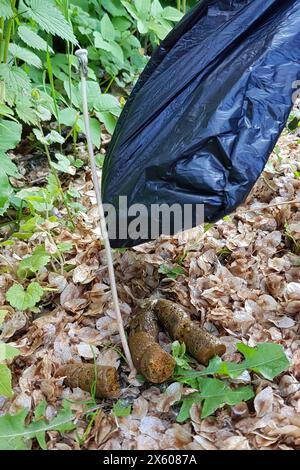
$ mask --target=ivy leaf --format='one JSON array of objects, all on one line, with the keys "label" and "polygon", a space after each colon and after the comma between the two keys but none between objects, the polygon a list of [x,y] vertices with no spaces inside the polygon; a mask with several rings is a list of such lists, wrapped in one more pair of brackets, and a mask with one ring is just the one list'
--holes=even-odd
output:
[{"label": "ivy leaf", "polygon": [[[14,395],[13,394],[11,383],[11,372],[9,368],[5,365],[4,364],[0,364],[0,396],[4,396],[5,397],[10,398]],[[1,449],[1,443],[0,445],[0,451]]]},{"label": "ivy leaf", "polygon": [[31,275],[33,275],[38,272],[50,262],[51,257],[46,252],[44,246],[40,246],[42,247],[37,247],[31,255],[21,261],[18,269],[17,274],[20,279],[25,279]]},{"label": "ivy leaf", "polygon": [[20,353],[21,352],[17,349],[8,344],[2,343],[0,343],[0,362],[2,362],[6,360],[11,359],[19,355]]},{"label": "ivy leaf", "polygon": [[287,370],[289,366],[289,361],[287,358],[281,345],[273,343],[264,343],[258,344],[256,348],[252,348],[242,343],[237,344],[237,348],[244,356],[246,360],[243,362],[244,370],[248,369],[260,374],[265,378],[269,380],[272,380],[283,372]]},{"label": "ivy leaf", "polygon": [[74,35],[72,27],[70,23],[66,21],[65,17],[52,0],[26,0],[26,4],[29,8],[24,11],[24,15],[34,20],[39,26],[43,30],[47,32],[57,36],[70,42],[77,45],[78,43]]},{"label": "ivy leaf", "polygon": [[35,307],[37,303],[41,300],[44,292],[40,285],[36,282],[31,282],[26,291],[20,284],[16,284],[9,289],[6,295],[6,297],[11,306],[19,310],[23,311]]},{"label": "ivy leaf", "polygon": [[132,406],[127,404],[129,403],[125,400],[118,400],[113,406],[113,414],[117,417],[126,417],[130,415],[132,410]]},{"label": "ivy leaf", "polygon": [[71,410],[68,402],[64,401],[63,403],[63,407],[52,421],[48,422],[44,419],[46,404],[45,402],[41,402],[36,409],[34,420],[27,427],[25,424],[25,420],[28,414],[28,410],[25,409],[15,415],[8,415],[0,416],[0,450],[28,450],[30,447],[30,440],[36,437],[43,450],[47,448],[45,437],[45,433],[51,431],[56,431],[61,433],[75,429],[73,422],[75,418]]}]

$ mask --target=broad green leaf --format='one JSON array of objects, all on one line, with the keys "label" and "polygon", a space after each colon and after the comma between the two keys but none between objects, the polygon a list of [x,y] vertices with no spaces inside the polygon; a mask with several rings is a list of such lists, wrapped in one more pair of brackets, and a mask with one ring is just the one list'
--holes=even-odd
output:
[{"label": "broad green leaf", "polygon": [[12,9],[10,0],[0,0],[0,17],[5,18],[3,19],[8,19],[12,17],[13,17],[14,14]]},{"label": "broad green leaf", "polygon": [[0,167],[7,175],[17,177],[18,175],[18,171],[17,167],[10,157],[4,153],[3,154],[0,150]]},{"label": "broad green leaf", "polygon": [[20,353],[20,351],[12,346],[8,344],[0,342],[0,362],[4,362],[5,361],[13,358],[19,355]]},{"label": "broad green leaf", "polygon": [[109,41],[113,41],[115,38],[115,30],[113,25],[108,15],[109,14],[104,14],[104,15],[101,21],[101,33],[104,40]]},{"label": "broad green leaf", "polygon": [[7,150],[14,149],[21,140],[22,126],[18,123],[12,121],[4,120],[0,120],[0,151],[6,152]]},{"label": "broad green leaf", "polygon": [[63,403],[63,407],[52,421],[47,422],[44,417],[46,406],[45,401],[39,404],[35,413],[34,419],[27,427],[25,424],[25,420],[28,414],[28,410],[25,409],[15,415],[8,415],[0,416],[0,450],[26,450],[31,447],[30,442],[31,439],[36,438],[43,449],[46,450],[47,446],[46,444],[45,433],[51,431],[55,431],[62,433],[75,429],[73,422],[75,418],[71,410],[68,402],[64,401]]},{"label": "broad green leaf", "polygon": [[138,20],[139,18],[137,10],[129,1],[125,0],[121,0],[122,5],[124,6],[129,13],[134,19]]},{"label": "broad green leaf", "polygon": [[273,343],[264,343],[258,344],[256,348],[252,348],[242,343],[238,343],[237,348],[244,356],[246,360],[243,362],[244,369],[248,369],[260,374],[268,380],[272,380],[283,372],[287,370],[289,366],[289,361],[287,358],[281,345]]},{"label": "broad green leaf", "polygon": [[[2,364],[0,364],[0,396],[4,396],[5,397],[10,398],[14,395],[13,394],[11,383],[11,374],[10,370],[6,365]],[[0,451],[1,449],[1,442],[0,444]]]},{"label": "broad green leaf", "polygon": [[134,0],[135,7],[138,13],[139,18],[143,20],[147,20],[149,16],[151,5],[151,0]]},{"label": "broad green leaf", "polygon": [[117,119],[114,115],[109,112],[102,112],[96,111],[96,117],[97,117],[99,121],[105,125],[105,127],[110,134],[113,134],[114,131],[117,123]]},{"label": "broad green leaf", "polygon": [[193,405],[196,404],[201,404],[203,400],[201,396],[201,394],[196,392],[189,395],[185,398],[184,399],[182,403],[181,408],[177,416],[177,422],[182,423],[189,419],[190,417],[190,411]]},{"label": "broad green leaf", "polygon": [[119,399],[113,406],[113,414],[117,417],[126,417],[130,415],[132,410],[131,404],[130,406],[126,400]]},{"label": "broad green leaf", "polygon": [[107,11],[114,17],[121,17],[125,15],[127,13],[126,12],[125,8],[121,5],[120,0],[102,0],[102,3],[106,11]]},{"label": "broad green leaf", "polygon": [[9,46],[9,51],[13,57],[14,57],[23,61],[27,64],[32,65],[37,68],[42,68],[42,63],[39,57],[31,51],[25,48],[19,46],[13,43],[12,42]]},{"label": "broad green leaf", "polygon": [[78,120],[79,114],[77,110],[73,108],[66,108],[64,109],[59,111],[59,119],[60,123],[70,127],[73,127],[77,120]]},{"label": "broad green leaf", "polygon": [[7,175],[4,170],[0,167],[0,216],[1,216],[5,213],[9,206],[9,198],[12,193],[12,189],[8,179]]},{"label": "broad green leaf", "polygon": [[183,17],[184,16],[182,12],[181,12],[177,9],[170,6],[165,8],[164,8],[162,12],[162,17],[166,19],[171,21],[176,22],[180,21]]},{"label": "broad green leaf", "polygon": [[[94,118],[90,118],[90,125],[91,131],[92,141],[96,148],[99,149],[101,145],[101,126],[98,120]],[[83,118],[78,119],[78,126],[81,132],[85,133],[85,126]]]},{"label": "broad green leaf", "polygon": [[121,108],[120,104],[118,100],[115,96],[108,94],[99,94],[94,102],[94,107],[97,111],[104,112],[109,112],[113,114],[118,117],[119,117],[121,109]]},{"label": "broad green leaf", "polygon": [[0,64],[0,77],[4,81],[5,87],[5,100],[11,107],[15,102],[17,97],[20,97],[20,95],[29,95],[31,91],[31,87],[30,78],[22,68],[15,66],[9,66],[6,64]]},{"label": "broad green leaf", "polygon": [[76,174],[76,170],[74,166],[73,167],[69,159],[69,158],[64,155],[56,153],[55,156],[57,160],[57,162],[52,161],[51,166],[57,170],[63,173],[68,173],[66,174],[74,175]]},{"label": "broad green leaf", "polygon": [[240,403],[244,401],[248,401],[255,396],[252,387],[248,386],[244,387],[240,387],[236,389],[232,389],[226,382],[217,379],[211,378],[206,379],[200,379],[201,397],[203,398],[204,402],[201,415],[202,419],[206,418],[215,412],[218,408],[222,408],[226,404],[233,406]]},{"label": "broad green leaf", "polygon": [[37,273],[50,262],[51,257],[46,252],[44,246],[36,248],[32,254],[26,258],[23,258],[19,265],[18,269],[17,274],[20,279],[25,279]]},{"label": "broad green leaf", "polygon": [[[159,0],[153,0],[151,7],[151,16],[156,17],[161,16],[162,11],[163,13],[163,8]],[[177,9],[176,11],[178,11]]]},{"label": "broad green leaf", "polygon": [[6,297],[11,306],[19,310],[23,311],[35,307],[38,302],[42,299],[44,292],[40,285],[36,282],[32,282],[26,290],[20,284],[16,284],[11,287],[7,292]]},{"label": "broad green leaf", "polygon": [[26,0],[26,4],[30,8],[25,10],[25,16],[33,19],[39,26],[43,30],[47,32],[60,37],[76,45],[78,44],[76,39],[74,35],[72,27],[70,23],[66,21],[65,17],[52,0]]},{"label": "broad green leaf", "polygon": [[49,50],[49,51],[53,53],[53,51],[50,46],[47,45],[47,42],[34,31],[30,28],[26,26],[22,25],[18,28],[18,34],[21,39],[25,43],[30,47],[41,51],[47,51],[47,46]]},{"label": "broad green leaf", "polygon": [[94,31],[95,43],[95,47],[102,50],[106,51],[112,54],[115,59],[119,61],[120,64],[123,64],[124,60],[124,56],[123,51],[119,44],[118,45],[115,41],[111,41],[109,42],[104,40],[101,35],[97,30],[95,33]]}]

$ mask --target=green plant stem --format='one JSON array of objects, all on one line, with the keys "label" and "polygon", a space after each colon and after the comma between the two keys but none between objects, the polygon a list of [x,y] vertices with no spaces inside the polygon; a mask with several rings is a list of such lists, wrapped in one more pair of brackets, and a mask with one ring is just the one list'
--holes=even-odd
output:
[{"label": "green plant stem", "polygon": [[181,10],[181,0],[177,0],[177,8],[180,12]]},{"label": "green plant stem", "polygon": [[[62,199],[68,214],[69,219],[73,227],[74,230],[75,228],[75,222],[72,214],[68,205],[68,202],[65,195],[57,172],[55,168],[53,168],[52,163],[51,157],[48,146],[44,143],[44,147],[48,162],[48,163],[50,170],[54,176],[58,187],[61,194]],[[44,133],[41,125],[39,122],[38,127],[40,131],[44,138]]]},{"label": "green plant stem", "polygon": [[[15,18],[13,17],[8,20],[7,25],[5,39],[4,54],[3,59],[4,63],[7,63],[9,46],[10,42],[12,28]],[[14,11],[16,3],[16,0],[11,0],[11,6],[13,11]]]},{"label": "green plant stem", "polygon": [[186,14],[187,8],[187,4],[186,0],[182,0],[182,8],[183,14]]},{"label": "green plant stem", "polygon": [[2,54],[3,44],[4,32],[4,28],[5,22],[4,18],[1,18],[0,21],[0,30],[1,28],[0,37],[0,64],[2,61]]},{"label": "green plant stem", "polygon": [[55,88],[53,72],[49,48],[47,47],[46,57],[48,74],[49,79],[50,83],[52,97],[54,102],[54,105],[56,116],[58,123],[59,132],[61,135],[61,125],[59,119],[59,111],[57,101],[56,92]]}]

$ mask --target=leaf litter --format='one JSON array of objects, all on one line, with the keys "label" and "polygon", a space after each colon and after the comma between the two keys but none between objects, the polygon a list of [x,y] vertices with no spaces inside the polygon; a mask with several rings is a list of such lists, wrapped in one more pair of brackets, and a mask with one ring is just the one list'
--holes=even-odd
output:
[{"label": "leaf litter", "polygon": [[[178,344],[173,352],[181,378],[162,385],[150,385],[140,376],[131,380],[120,346],[120,340],[110,292],[105,253],[98,240],[96,204],[89,170],[75,177],[71,185],[80,195],[86,213],[80,213],[74,234],[66,228],[51,226],[55,245],[43,236],[34,236],[28,241],[19,240],[2,248],[0,286],[1,315],[3,322],[0,340],[21,353],[10,361],[14,397],[0,400],[0,448],[5,435],[11,430],[10,448],[86,449],[125,450],[138,449],[229,450],[268,449],[300,449],[300,354],[299,350],[300,286],[300,220],[299,205],[287,201],[300,201],[299,158],[299,144],[297,135],[284,132],[277,149],[245,204],[231,216],[206,229],[198,228],[172,238],[165,237],[132,250],[113,252],[123,319],[127,328],[138,304],[149,299],[166,298],[190,310],[194,320],[224,343],[228,349],[218,363],[209,363],[220,375],[204,379],[204,367],[192,361]],[[80,368],[95,361],[95,367],[110,367],[118,370],[121,387],[120,399],[95,400],[92,394],[79,388],[70,388],[56,372],[68,363]],[[290,364],[267,364],[268,348],[260,343],[272,343],[285,352]],[[64,268],[61,272],[48,263],[55,246],[66,243],[72,248],[64,253]],[[165,333],[159,333],[160,346],[169,354],[172,349],[172,341]],[[191,374],[191,366],[199,383],[204,380],[201,393],[183,376]],[[19,284],[20,277],[30,274],[30,281],[23,287]],[[39,289],[33,282],[38,272]],[[235,363],[236,369],[229,369],[228,364]],[[30,308],[42,299],[38,308]],[[15,421],[8,417],[16,414]]]}]

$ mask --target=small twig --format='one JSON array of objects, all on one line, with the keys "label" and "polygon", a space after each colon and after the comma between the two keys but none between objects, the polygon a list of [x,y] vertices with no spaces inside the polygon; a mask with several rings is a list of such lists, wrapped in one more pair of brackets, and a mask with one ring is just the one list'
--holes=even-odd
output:
[{"label": "small twig", "polygon": [[298,200],[292,200],[290,201],[280,202],[273,204],[272,204],[265,206],[254,208],[250,208],[242,210],[241,210],[236,213],[237,215],[249,212],[265,210],[272,208],[275,208],[279,206],[288,205],[299,204],[300,206],[300,201]]},{"label": "small twig", "polygon": [[93,146],[91,136],[88,106],[87,88],[88,62],[88,54],[87,50],[81,49],[75,53],[79,60],[81,74],[83,110],[87,141],[93,180],[96,196],[100,219],[100,227],[103,241],[105,246],[110,282],[115,312],[116,314],[119,332],[122,344],[127,361],[133,375],[135,373],[135,369],[133,363],[126,336],[122,317],[120,309],[117,289],[114,268],[113,259],[108,234],[102,200],[100,186],[97,173],[97,169]]}]

